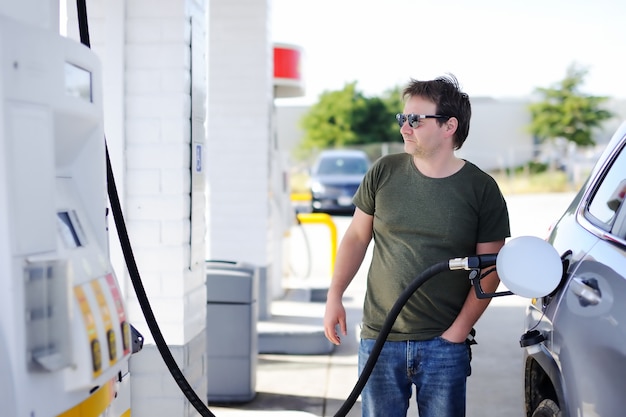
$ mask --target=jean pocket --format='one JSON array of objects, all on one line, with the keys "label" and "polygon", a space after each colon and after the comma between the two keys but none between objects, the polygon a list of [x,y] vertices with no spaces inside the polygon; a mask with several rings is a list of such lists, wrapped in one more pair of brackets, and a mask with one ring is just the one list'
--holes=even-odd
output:
[{"label": "jean pocket", "polygon": [[452,345],[462,345],[466,343],[466,341],[458,342],[454,342],[444,338],[445,337],[439,336],[436,339],[445,344]]}]

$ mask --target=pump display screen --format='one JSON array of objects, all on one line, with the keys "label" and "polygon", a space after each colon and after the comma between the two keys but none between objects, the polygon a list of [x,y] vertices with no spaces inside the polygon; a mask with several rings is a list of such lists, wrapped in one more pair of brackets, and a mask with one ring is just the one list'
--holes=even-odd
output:
[{"label": "pump display screen", "polygon": [[75,213],[66,211],[57,213],[58,222],[58,229],[63,241],[68,248],[76,248],[82,246],[82,243],[80,227],[77,223]]},{"label": "pump display screen", "polygon": [[65,91],[67,95],[83,99],[89,102],[93,102],[92,91],[92,73],[73,64],[65,62]]}]

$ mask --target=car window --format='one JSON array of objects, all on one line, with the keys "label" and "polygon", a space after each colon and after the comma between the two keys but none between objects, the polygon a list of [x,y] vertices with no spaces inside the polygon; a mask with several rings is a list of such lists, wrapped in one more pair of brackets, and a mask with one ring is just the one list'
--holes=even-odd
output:
[{"label": "car window", "polygon": [[360,158],[351,158],[326,158],[321,160],[318,169],[318,174],[325,175],[353,175],[364,174],[367,170],[367,162]]},{"label": "car window", "polygon": [[626,192],[626,151],[623,147],[620,153],[609,168],[601,182],[588,206],[588,214],[594,218],[589,221],[608,231],[610,231],[620,207],[623,203]]}]

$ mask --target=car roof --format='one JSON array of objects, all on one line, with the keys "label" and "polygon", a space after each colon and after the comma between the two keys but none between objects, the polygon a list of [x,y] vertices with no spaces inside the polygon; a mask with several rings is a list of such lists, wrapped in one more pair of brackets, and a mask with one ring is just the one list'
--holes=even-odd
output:
[{"label": "car roof", "polygon": [[597,176],[598,172],[602,170],[607,160],[619,145],[618,144],[624,140],[626,136],[626,121],[623,121],[617,129],[604,149],[597,161],[588,178],[594,178]]},{"label": "car roof", "polygon": [[325,150],[319,153],[318,158],[329,157],[329,156],[336,157],[363,157],[367,159],[367,154],[363,151],[359,150],[347,149],[337,149],[335,150]]}]

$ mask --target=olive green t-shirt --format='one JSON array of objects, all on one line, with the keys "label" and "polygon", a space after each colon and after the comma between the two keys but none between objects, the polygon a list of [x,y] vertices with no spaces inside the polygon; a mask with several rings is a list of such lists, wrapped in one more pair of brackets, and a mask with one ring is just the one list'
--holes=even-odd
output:
[{"label": "olive green t-shirt", "polygon": [[[445,178],[430,178],[420,173],[409,154],[402,153],[384,156],[376,161],[366,175],[354,197],[354,203],[362,211],[373,216],[373,252],[368,278],[363,314],[362,338],[373,339],[377,337],[388,313],[402,292],[420,273],[437,263],[451,259],[476,254],[477,243],[502,240],[510,236],[509,218],[505,200],[493,178],[468,161],[457,173]],[[465,301],[471,287],[468,271],[444,271],[425,282],[409,300],[396,320],[388,339],[392,341],[425,340],[440,336],[454,321]]]}]

